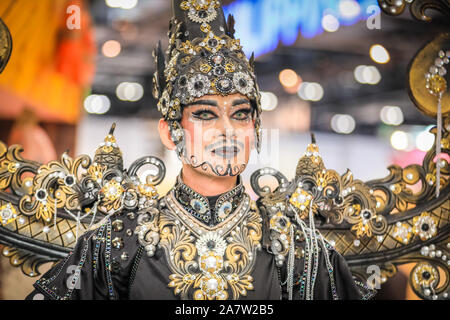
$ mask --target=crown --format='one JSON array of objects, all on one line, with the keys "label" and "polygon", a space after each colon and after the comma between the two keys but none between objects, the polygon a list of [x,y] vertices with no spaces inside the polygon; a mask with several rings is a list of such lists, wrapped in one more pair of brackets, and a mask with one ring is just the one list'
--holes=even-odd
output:
[{"label": "crown", "polygon": [[256,127],[258,146],[259,148],[260,122],[260,95],[254,71],[254,54],[249,60],[245,55],[239,40],[234,38],[234,18],[230,15],[226,22],[221,3],[217,0],[190,0],[184,1],[172,0],[173,16],[170,23],[168,48],[164,53],[159,43],[153,54],[156,62],[156,71],[153,78],[153,95],[158,101],[158,109],[166,120],[175,121],[181,120],[182,114],[182,107],[194,101],[194,99],[205,95],[226,95],[239,93],[247,97],[251,102],[256,112]]}]

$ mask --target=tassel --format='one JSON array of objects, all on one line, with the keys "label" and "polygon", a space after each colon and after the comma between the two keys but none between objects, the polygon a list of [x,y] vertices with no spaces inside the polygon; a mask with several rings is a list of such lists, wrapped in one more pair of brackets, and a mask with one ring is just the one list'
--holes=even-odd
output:
[{"label": "tassel", "polygon": [[55,196],[55,206],[54,221],[54,231],[56,231],[57,227],[56,228],[57,214],[57,200]]},{"label": "tassel", "polygon": [[91,221],[88,227],[89,230],[92,226],[95,219],[95,218],[97,211],[98,202],[95,202],[93,206],[93,210],[92,208],[93,213]]},{"label": "tassel", "polygon": [[295,251],[294,234],[294,230],[292,225],[291,224],[290,231],[290,246],[289,251],[288,262],[287,266],[288,270],[287,285],[289,297],[288,299],[291,300],[293,299],[293,281],[294,275],[293,277],[294,269]]},{"label": "tassel", "polygon": [[442,90],[439,94],[438,98],[437,117],[437,126],[436,145],[435,143],[436,149],[436,198],[438,198],[440,193],[440,164],[441,150],[442,128],[442,109],[441,105],[443,93],[443,91]]}]

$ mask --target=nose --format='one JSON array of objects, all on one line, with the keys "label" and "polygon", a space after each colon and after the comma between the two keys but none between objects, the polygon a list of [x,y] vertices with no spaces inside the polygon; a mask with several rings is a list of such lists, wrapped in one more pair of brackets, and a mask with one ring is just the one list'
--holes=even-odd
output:
[{"label": "nose", "polygon": [[229,139],[230,138],[235,136],[235,129],[232,123],[231,124],[231,119],[226,115],[224,115],[220,120],[218,124],[218,130],[219,136],[224,137]]}]

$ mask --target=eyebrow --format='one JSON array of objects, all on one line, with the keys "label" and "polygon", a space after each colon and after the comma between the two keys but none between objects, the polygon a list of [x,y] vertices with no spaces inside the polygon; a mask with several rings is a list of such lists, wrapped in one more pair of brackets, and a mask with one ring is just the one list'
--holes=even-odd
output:
[{"label": "eyebrow", "polygon": [[243,104],[250,104],[250,101],[247,99],[236,99],[238,100],[234,100],[232,104],[232,106],[237,106]]},{"label": "eyebrow", "polygon": [[199,105],[206,105],[213,106],[217,107],[218,105],[216,101],[212,100],[198,100],[196,101],[195,101],[186,105],[186,106]]},{"label": "eyebrow", "polygon": [[[218,106],[217,102],[214,100],[196,100],[198,101],[194,101],[186,105],[186,106],[201,105],[215,106],[216,107]],[[233,101],[232,106],[237,106],[243,104],[250,104],[250,101],[247,99],[237,99]]]}]

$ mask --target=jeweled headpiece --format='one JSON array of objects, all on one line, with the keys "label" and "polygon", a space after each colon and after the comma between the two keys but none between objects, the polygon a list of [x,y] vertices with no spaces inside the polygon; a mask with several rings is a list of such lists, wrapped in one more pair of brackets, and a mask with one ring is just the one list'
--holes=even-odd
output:
[{"label": "jeweled headpiece", "polygon": [[158,101],[158,109],[166,120],[170,121],[172,137],[176,145],[182,145],[183,136],[179,122],[182,116],[182,107],[194,101],[194,99],[205,95],[213,95],[218,94],[225,95],[240,93],[250,100],[254,108],[257,147],[259,151],[260,139],[260,116],[261,110],[259,89],[256,82],[254,70],[254,55],[248,60],[242,50],[239,40],[234,38],[234,18],[230,15],[226,23],[220,0],[172,0],[173,16],[170,23],[169,38],[169,45],[165,55],[159,44],[154,53],[156,64],[156,70],[153,80],[153,95]]}]

